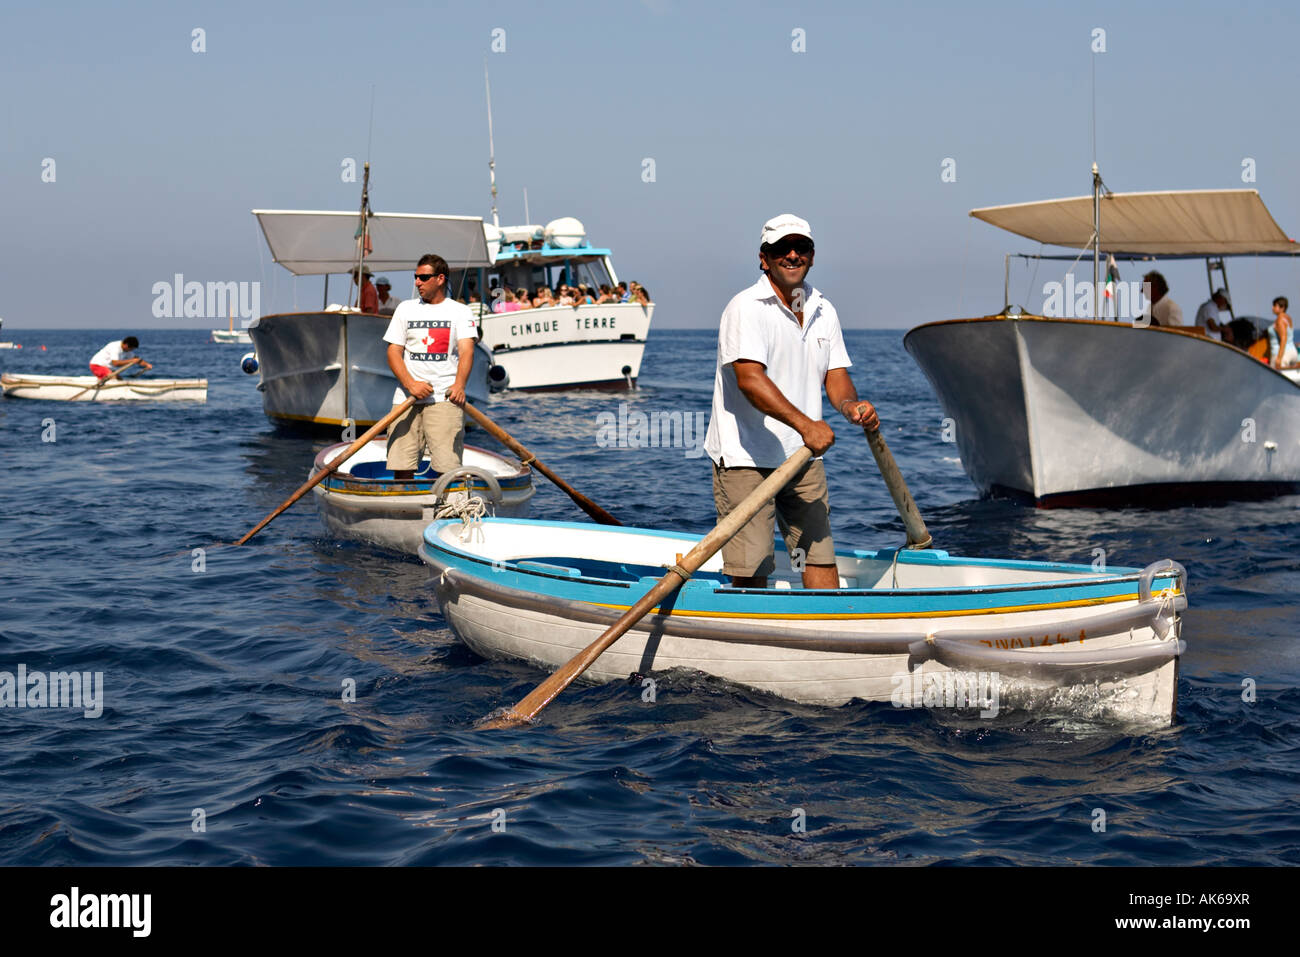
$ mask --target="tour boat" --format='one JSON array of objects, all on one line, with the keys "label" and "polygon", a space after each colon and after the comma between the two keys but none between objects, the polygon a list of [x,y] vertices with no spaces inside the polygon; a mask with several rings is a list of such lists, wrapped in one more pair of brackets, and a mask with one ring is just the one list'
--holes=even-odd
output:
[{"label": "tour boat", "polygon": [[[1096,319],[1101,255],[1119,260],[1205,258],[1213,292],[1215,270],[1227,277],[1222,258],[1232,255],[1294,256],[1298,246],[1281,231],[1254,189],[1104,194],[1094,169],[1094,195],[973,210],[971,215],[1037,242],[1094,252],[1094,283],[1067,283],[1050,316],[1028,315],[1008,304],[998,315],[927,323],[910,330],[903,342],[936,391],[964,469],[981,492],[1026,497],[1043,506],[1176,502],[1209,498],[1266,496],[1300,490],[1300,373],[1276,370],[1242,350],[1207,337],[1190,326],[1160,328],[1116,311],[1116,321]],[[1185,321],[1190,323],[1195,306],[1183,300]],[[1026,256],[1030,258],[1066,259],[1070,256]],[[1139,283],[1118,283],[1120,292]]]},{"label": "tour boat", "polygon": [[7,373],[0,377],[0,389],[5,397],[63,401],[101,402],[106,401],[206,401],[207,379],[126,378],[120,376],[103,382],[93,375],[75,376],[57,376]]},{"label": "tour boat", "polygon": [[[654,309],[653,303],[609,302],[601,304],[562,305],[485,313],[482,318],[483,342],[492,349],[495,367],[490,374],[513,390],[545,391],[575,389],[625,390],[635,387]],[[582,222],[569,216],[541,225],[507,226],[484,225],[492,267],[453,274],[451,286],[479,293],[486,307],[509,307],[500,293],[523,287],[531,298],[538,287],[582,284],[597,292],[602,284],[613,288],[618,282],[609,249],[591,246]]]},{"label": "tour boat", "polygon": [[[256,363],[241,363],[241,367],[258,375],[265,413],[274,423],[320,431],[354,425],[363,430],[392,410],[397,381],[387,364],[385,334],[391,315],[366,314],[348,305],[324,305],[320,311],[266,315],[253,319],[248,328],[255,350]],[[388,271],[409,277],[420,257],[431,251],[443,256],[452,268],[461,269],[490,265],[481,217],[370,213],[364,219],[373,250],[363,261],[376,273]],[[326,275],[325,300],[328,304],[329,274],[348,274],[357,266],[357,231],[359,212],[254,210],[274,260],[294,275]],[[475,350],[474,365],[465,392],[475,405],[487,401],[492,353],[480,343]]]},{"label": "tour boat", "polygon": [[[386,436],[372,440],[313,489],[321,519],[331,534],[414,554],[421,543],[423,530],[446,506],[457,510],[468,497],[481,499],[487,515],[526,517],[533,492],[532,469],[502,454],[467,445],[463,450],[462,468],[442,475],[431,471],[426,457],[412,480],[397,481],[386,465]],[[337,443],[318,453],[310,477],[314,477],[348,447],[350,443]]]},{"label": "tour boat", "polygon": [[[762,589],[732,587],[722,575],[719,554],[598,658],[584,676],[595,681],[617,681],[674,668],[693,669],[802,703],[838,705],[857,699],[911,707],[929,703],[930,689],[963,680],[1001,692],[1003,707],[1084,712],[1096,718],[1167,726],[1176,712],[1181,613],[1186,606],[1186,575],[1181,565],[1165,559],[1141,569],[957,557],[938,550],[836,550],[840,588],[803,589],[797,572],[780,572]],[[428,525],[418,554],[432,569],[435,593],[449,627],[474,651],[486,657],[520,659],[551,670],[567,662],[608,628],[699,541],[699,536],[636,528],[501,518],[484,520],[467,536],[460,521],[440,520]],[[778,542],[777,566],[788,569],[788,557]]]}]

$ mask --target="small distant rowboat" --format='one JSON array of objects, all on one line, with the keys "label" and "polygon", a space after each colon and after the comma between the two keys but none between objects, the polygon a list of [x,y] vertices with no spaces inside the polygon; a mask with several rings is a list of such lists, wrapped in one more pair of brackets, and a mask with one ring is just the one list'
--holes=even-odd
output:
[{"label": "small distant rowboat", "polygon": [[[630,675],[674,668],[695,669],[800,702],[838,706],[855,698],[920,707],[935,680],[993,676],[1002,686],[1003,707],[1086,710],[1089,716],[1167,726],[1175,714],[1182,609],[1186,607],[1184,569],[1169,560],[1136,569],[952,557],[941,550],[837,550],[840,589],[804,590],[793,573],[774,578],[768,589],[737,589],[726,583],[716,554],[684,586],[602,654],[584,675],[595,681],[626,680]],[[554,670],[587,646],[655,584],[672,562],[699,542],[698,536],[647,529],[488,518],[470,541],[461,541],[461,522],[441,520],[428,526],[418,554],[433,569],[436,595],[450,627],[471,649],[486,657],[523,659]],[[778,546],[777,567],[788,568],[788,558]]]},{"label": "small distant rowboat", "polygon": [[[386,465],[386,437],[381,436],[368,443],[339,469],[313,488],[323,523],[332,534],[414,554],[420,546],[423,531],[444,506],[456,507],[465,502],[468,482],[470,496],[481,499],[488,515],[526,516],[533,493],[532,470],[509,457],[472,446],[464,447],[461,470],[441,474],[430,471],[428,459],[423,459],[413,481],[398,482]],[[313,477],[351,444],[337,443],[318,453],[309,477]]]},{"label": "small distant rowboat", "polygon": [[7,373],[0,377],[0,390],[5,397],[50,400],[95,402],[129,400],[158,401],[187,401],[206,402],[207,379],[113,378],[101,384],[95,376],[56,376]]}]

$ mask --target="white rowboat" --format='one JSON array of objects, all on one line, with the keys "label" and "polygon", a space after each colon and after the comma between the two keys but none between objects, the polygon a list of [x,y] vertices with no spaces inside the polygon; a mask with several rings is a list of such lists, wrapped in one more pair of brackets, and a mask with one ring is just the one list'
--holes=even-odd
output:
[{"label": "white rowboat", "polygon": [[[604,652],[584,675],[592,681],[613,681],[673,668],[694,669],[803,703],[841,705],[853,699],[922,707],[932,683],[974,679],[982,689],[1001,688],[1004,707],[1067,712],[1142,724],[1168,725],[1175,716],[1182,608],[1187,607],[1183,567],[1167,560],[1140,569],[952,557],[939,550],[879,550],[838,550],[839,589],[802,589],[796,573],[781,573],[767,589],[735,589],[721,575],[721,557],[715,555],[683,586]],[[485,657],[521,659],[555,670],[591,643],[657,582],[675,557],[692,549],[699,537],[663,531],[571,523],[488,518],[463,542],[460,521],[438,521],[428,527],[418,554],[432,568],[438,600],[447,623],[469,647]],[[778,567],[788,568],[788,558],[778,544]]]},{"label": "white rowboat", "polygon": [[115,378],[102,383],[94,375],[78,376],[56,376],[7,373],[0,377],[0,390],[5,397],[62,401],[96,402],[111,401],[206,401],[207,379]]},{"label": "white rowboat", "polygon": [[[459,506],[466,500],[467,482],[470,495],[483,500],[487,515],[526,516],[534,492],[531,469],[504,455],[471,446],[463,448],[462,469],[442,474],[430,471],[427,458],[412,481],[398,482],[386,466],[386,436],[374,439],[313,489],[321,519],[330,533],[338,537],[359,540],[415,555],[426,526],[435,519],[444,505]],[[313,477],[347,448],[350,443],[337,443],[318,453],[309,477]]]}]

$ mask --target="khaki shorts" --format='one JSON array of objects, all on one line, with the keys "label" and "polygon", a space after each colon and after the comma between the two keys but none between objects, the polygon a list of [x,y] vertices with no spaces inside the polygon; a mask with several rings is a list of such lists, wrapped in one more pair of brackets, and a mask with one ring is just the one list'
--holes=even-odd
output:
[{"label": "khaki shorts", "polygon": [[[792,557],[801,548],[804,552],[804,563],[816,565],[835,565],[835,558],[829,520],[828,490],[822,461],[818,459],[810,462],[722,548],[724,574],[735,577],[771,576],[775,570],[773,531],[774,522],[779,523],[781,532]],[[714,496],[719,520],[731,511],[769,475],[775,470],[771,468],[736,467],[722,468],[714,463]]]},{"label": "khaki shorts", "polygon": [[461,465],[464,441],[464,411],[450,400],[433,403],[415,405],[388,429],[387,468],[394,471],[419,470],[421,448],[429,450],[432,469],[442,474]]}]

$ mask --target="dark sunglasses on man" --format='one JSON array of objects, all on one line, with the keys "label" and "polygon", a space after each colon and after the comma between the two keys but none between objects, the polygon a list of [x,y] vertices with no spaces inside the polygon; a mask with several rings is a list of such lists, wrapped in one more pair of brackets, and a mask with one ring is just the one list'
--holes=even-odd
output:
[{"label": "dark sunglasses on man", "polygon": [[783,258],[792,250],[801,256],[811,255],[815,249],[813,241],[805,237],[792,236],[783,238],[775,243],[765,245],[765,251],[768,256],[775,258]]}]

